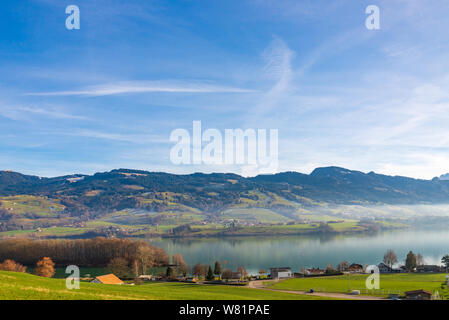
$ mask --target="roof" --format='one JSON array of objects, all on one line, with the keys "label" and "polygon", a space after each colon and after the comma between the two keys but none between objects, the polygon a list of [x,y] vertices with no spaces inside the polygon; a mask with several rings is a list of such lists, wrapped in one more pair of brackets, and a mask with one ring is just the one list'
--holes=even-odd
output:
[{"label": "roof", "polygon": [[379,263],[378,266],[380,268],[381,268],[394,269],[389,266],[382,262],[383,263]]},{"label": "roof", "polygon": [[310,269],[306,269],[306,272],[313,273],[324,273],[325,271],[326,270],[322,270],[318,268],[308,268]]},{"label": "roof", "polygon": [[290,271],[291,271],[291,268],[289,267],[279,267],[275,268],[270,268],[270,271],[273,272],[273,271],[275,272]]},{"label": "roof", "polygon": [[360,268],[362,269],[364,268],[363,265],[355,263],[353,263],[348,267],[351,269],[357,268],[360,269]]},{"label": "roof", "polygon": [[432,295],[432,292],[430,292],[426,290],[421,289],[419,290],[407,291],[403,293],[406,295],[418,294],[423,293],[430,295]]},{"label": "roof", "polygon": [[229,274],[229,279],[239,279],[241,278],[241,274],[238,272],[231,272],[230,276]]},{"label": "roof", "polygon": [[108,275],[104,275],[94,278],[104,284],[123,284],[123,281],[113,274],[106,274]]}]

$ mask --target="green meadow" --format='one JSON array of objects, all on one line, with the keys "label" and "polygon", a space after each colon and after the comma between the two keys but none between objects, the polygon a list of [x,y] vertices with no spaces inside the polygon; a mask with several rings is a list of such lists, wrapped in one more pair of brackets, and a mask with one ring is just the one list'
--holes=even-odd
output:
[{"label": "green meadow", "polygon": [[239,287],[220,285],[204,285],[181,283],[151,283],[140,285],[112,285],[94,284],[86,282],[80,282],[80,290],[67,290],[64,279],[54,279],[44,278],[25,273],[5,272],[0,270],[0,300],[117,300],[232,300],[330,300],[326,298],[269,291]]},{"label": "green meadow", "polygon": [[448,287],[442,284],[445,282],[446,275],[441,273],[437,274],[418,274],[401,273],[397,274],[380,274],[380,289],[376,289],[370,290],[366,289],[366,280],[369,275],[351,275],[304,278],[289,279],[275,284],[271,283],[265,283],[272,289],[299,291],[307,291],[312,289],[318,292],[329,292],[344,293],[348,292],[348,288],[351,290],[360,290],[361,294],[366,295],[388,296],[390,294],[402,294],[407,291],[422,289],[434,292],[438,290],[440,295],[449,298]]}]

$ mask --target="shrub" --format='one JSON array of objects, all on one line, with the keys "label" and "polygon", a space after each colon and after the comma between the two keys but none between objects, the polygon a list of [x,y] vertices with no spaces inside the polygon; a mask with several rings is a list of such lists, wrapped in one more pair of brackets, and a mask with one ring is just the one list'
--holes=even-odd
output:
[{"label": "shrub", "polygon": [[21,272],[26,272],[26,267],[18,263],[13,260],[8,259],[1,263],[0,264],[0,270],[6,271]]},{"label": "shrub", "polygon": [[55,273],[55,269],[54,267],[55,263],[49,257],[45,257],[41,259],[43,260],[38,261],[36,265],[35,274],[39,276],[46,277],[52,277]]}]

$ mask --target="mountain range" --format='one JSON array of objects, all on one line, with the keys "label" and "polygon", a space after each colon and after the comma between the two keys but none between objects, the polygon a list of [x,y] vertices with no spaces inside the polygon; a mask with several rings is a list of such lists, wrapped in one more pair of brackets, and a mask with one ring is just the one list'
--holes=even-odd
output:
[{"label": "mountain range", "polygon": [[217,212],[240,202],[242,198],[259,201],[257,193],[268,194],[285,199],[285,206],[289,202],[305,206],[312,206],[320,203],[341,204],[425,204],[449,203],[449,181],[440,179],[424,180],[405,177],[377,174],[373,172],[365,173],[337,167],[316,168],[310,175],[296,172],[286,172],[269,175],[262,175],[246,178],[235,174],[217,173],[208,174],[198,173],[183,175],[127,169],[118,169],[107,172],[85,175],[80,174],[50,178],[44,178],[8,171],[0,171],[0,198],[21,195],[28,195],[57,200],[71,216],[92,215],[100,215],[107,212],[133,208],[154,211],[162,211],[173,205],[186,206],[205,212]]}]

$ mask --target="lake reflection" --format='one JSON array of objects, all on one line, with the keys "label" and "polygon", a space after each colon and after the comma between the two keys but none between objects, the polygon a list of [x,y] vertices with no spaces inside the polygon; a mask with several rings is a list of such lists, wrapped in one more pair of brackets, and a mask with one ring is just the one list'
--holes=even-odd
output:
[{"label": "lake reflection", "polygon": [[262,268],[267,270],[271,267],[292,267],[294,271],[299,271],[301,267],[318,267],[325,268],[329,262],[335,266],[340,262],[345,260],[362,264],[377,264],[382,261],[383,255],[387,249],[393,249],[396,253],[401,264],[409,250],[423,255],[426,264],[439,264],[442,256],[449,253],[449,231],[431,231],[407,230],[381,233],[373,235],[301,236],[275,237],[248,237],[226,238],[190,239],[153,239],[149,240],[152,244],[164,248],[170,255],[181,253],[188,264],[192,266],[197,262],[213,265],[216,260],[222,262],[226,261],[226,268],[236,269],[240,265],[245,266],[249,273],[256,274],[258,270]]}]

